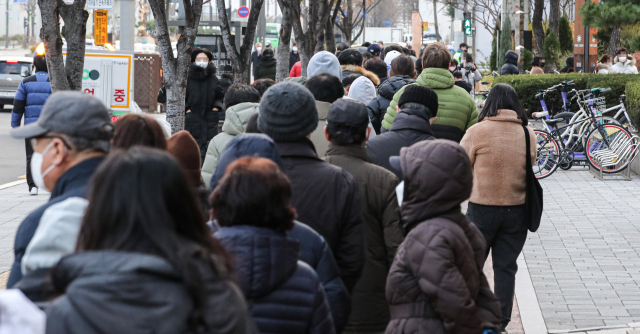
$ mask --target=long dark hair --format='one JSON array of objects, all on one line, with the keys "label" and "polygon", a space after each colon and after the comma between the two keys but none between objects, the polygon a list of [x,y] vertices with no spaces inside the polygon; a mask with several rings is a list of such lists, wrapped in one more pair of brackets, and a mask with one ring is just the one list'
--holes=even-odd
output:
[{"label": "long dark hair", "polygon": [[138,145],[156,148],[166,150],[167,144],[164,133],[160,125],[152,118],[143,115],[133,114],[129,114],[118,120],[115,124],[114,136],[111,141],[112,148],[116,148],[127,149],[133,146]]},{"label": "long dark hair", "polygon": [[484,107],[480,113],[478,119],[479,122],[488,117],[492,117],[497,115],[499,110],[504,109],[512,110],[516,112],[523,125],[528,125],[528,119],[522,107],[516,92],[510,85],[500,83],[493,86],[485,102]]},{"label": "long dark hair", "polygon": [[230,269],[229,256],[219,242],[213,238],[211,233],[205,224],[205,219],[185,173],[169,154],[161,150],[144,147],[135,147],[129,150],[112,153],[96,172],[90,184],[89,205],[83,219],[78,238],[76,251],[103,250],[113,250],[152,254],[163,258],[169,262],[181,276],[188,291],[194,302],[194,308],[189,320],[189,326],[193,329],[203,325],[202,310],[206,296],[206,291],[196,262],[198,257],[210,261],[214,270],[221,276]]}]

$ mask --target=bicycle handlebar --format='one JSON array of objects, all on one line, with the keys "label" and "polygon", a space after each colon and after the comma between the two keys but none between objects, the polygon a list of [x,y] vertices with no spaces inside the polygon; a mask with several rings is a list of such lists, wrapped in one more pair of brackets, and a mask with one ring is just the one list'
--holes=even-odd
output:
[{"label": "bicycle handlebar", "polygon": [[610,92],[611,90],[611,88],[604,88],[606,89],[601,89],[600,92],[603,93]]}]

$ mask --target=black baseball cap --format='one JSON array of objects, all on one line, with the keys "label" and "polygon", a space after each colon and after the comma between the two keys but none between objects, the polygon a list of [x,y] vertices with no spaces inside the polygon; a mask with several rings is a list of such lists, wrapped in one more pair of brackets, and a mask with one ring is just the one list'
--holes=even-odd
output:
[{"label": "black baseball cap", "polygon": [[369,123],[367,108],[362,102],[349,98],[341,98],[334,102],[329,109],[327,117],[327,123],[329,124],[347,127],[355,129],[357,131],[365,131]]},{"label": "black baseball cap", "polygon": [[98,99],[92,95],[76,91],[61,91],[53,94],[48,98],[43,107],[39,118],[36,122],[11,130],[10,135],[15,138],[29,138],[38,137],[47,133],[52,132],[93,140],[110,140],[113,134],[113,125],[110,120],[109,112],[106,106]]},{"label": "black baseball cap", "polygon": [[382,50],[381,46],[377,44],[371,44],[368,48],[368,52],[375,56],[379,56]]}]

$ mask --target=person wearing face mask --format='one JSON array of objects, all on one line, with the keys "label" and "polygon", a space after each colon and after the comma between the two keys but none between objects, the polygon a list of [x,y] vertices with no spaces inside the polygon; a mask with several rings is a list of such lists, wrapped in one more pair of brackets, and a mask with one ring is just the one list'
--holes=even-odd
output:
[{"label": "person wearing face mask", "polygon": [[[34,181],[39,189],[51,192],[50,201],[29,214],[20,225],[16,233],[14,246],[15,258],[7,284],[7,288],[12,288],[27,274],[38,271],[43,277],[46,270],[55,264],[60,257],[59,253],[72,252],[75,248],[75,236],[59,232],[67,230],[63,226],[79,224],[86,205],[81,205],[86,195],[86,187],[91,177],[110,149],[110,140],[113,134],[113,129],[108,110],[101,101],[91,95],[72,91],[61,91],[51,95],[44,105],[38,121],[12,130],[11,137],[29,139],[34,151],[31,162],[31,168]],[[22,265],[22,260],[36,232],[41,229],[50,229],[51,233],[46,237],[65,242],[44,248],[45,254],[41,256],[28,268]]]},{"label": "person wearing face mask", "polygon": [[289,65],[289,70],[291,71],[292,68],[296,62],[300,61],[300,56],[298,52],[298,48],[296,43],[293,43],[290,54]]},{"label": "person wearing face mask", "polygon": [[544,74],[543,66],[544,67],[545,66],[545,62],[544,58],[537,56],[535,56],[531,64],[532,66],[532,70],[531,68],[530,74],[534,75],[535,74]]},{"label": "person wearing face mask", "polygon": [[255,74],[260,63],[262,54],[262,43],[258,42],[255,46],[255,50],[253,51],[251,56],[252,66],[252,72]]},{"label": "person wearing face mask", "polygon": [[636,66],[636,61],[634,57],[629,57],[628,53],[626,48],[618,48],[614,62],[615,63],[611,68],[609,73],[632,74],[638,74],[638,70]]}]

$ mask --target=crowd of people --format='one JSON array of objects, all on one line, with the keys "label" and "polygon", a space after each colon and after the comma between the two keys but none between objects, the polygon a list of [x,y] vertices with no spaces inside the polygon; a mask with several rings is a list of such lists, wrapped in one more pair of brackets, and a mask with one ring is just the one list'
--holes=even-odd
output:
[{"label": "crowd of people", "polygon": [[[504,333],[511,319],[517,258],[527,237],[524,208],[527,153],[535,161],[535,138],[514,89],[507,85],[495,85],[479,112],[469,92],[457,84],[456,76],[471,86],[478,80],[472,58],[462,53],[463,68],[450,70],[454,60],[445,45],[435,42],[424,49],[419,60],[411,50],[373,43],[360,50],[339,46],[339,55],[321,50],[310,59],[306,74],[281,82],[262,77],[249,85],[238,83],[224,88],[215,77],[215,69],[207,50],[194,49],[187,88],[186,130],[168,136],[153,117],[131,113],[112,124],[107,108],[95,97],[78,92],[56,92],[47,98],[36,121],[12,129],[12,136],[25,139],[33,154],[30,164],[35,185],[52,193],[48,202],[25,217],[15,236],[15,257],[8,283],[46,311],[46,333],[484,333]],[[482,269],[489,252],[493,258],[495,293],[491,290]],[[269,48],[259,47],[257,74],[268,73]],[[214,118],[225,119],[220,133],[211,124]],[[532,151],[526,153],[525,130],[530,132]],[[469,210],[462,213],[461,204],[469,199]]]}]

